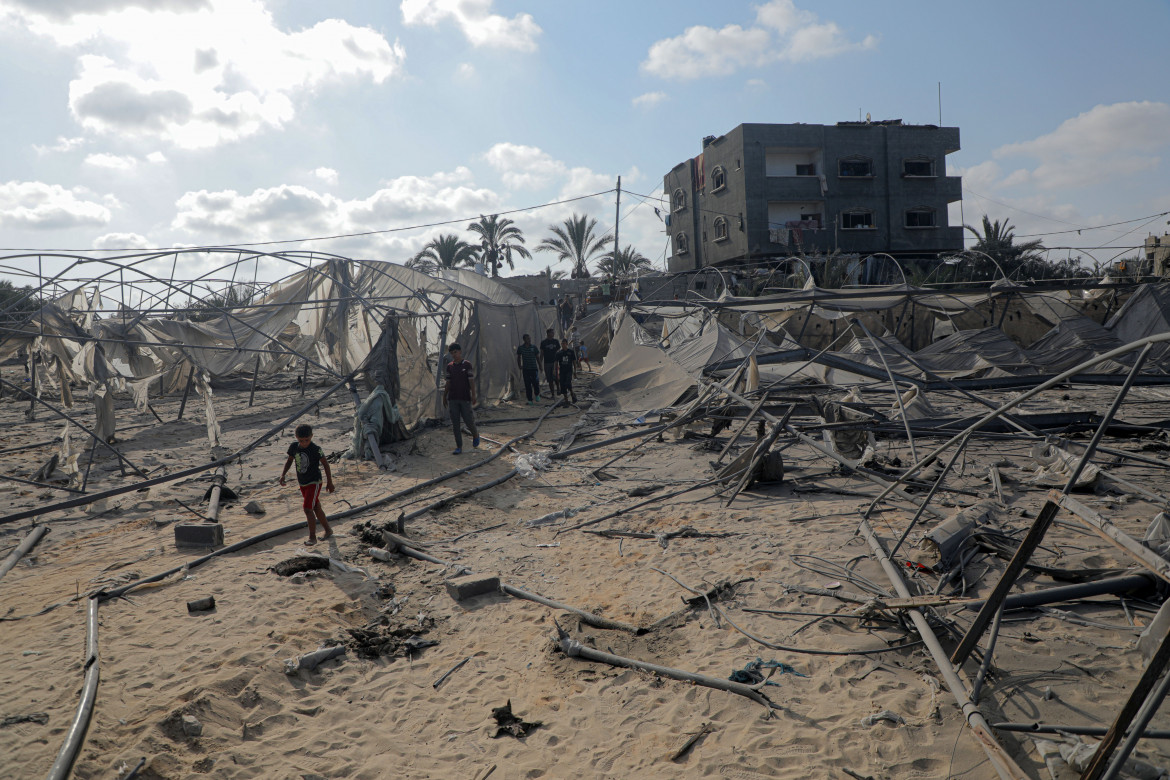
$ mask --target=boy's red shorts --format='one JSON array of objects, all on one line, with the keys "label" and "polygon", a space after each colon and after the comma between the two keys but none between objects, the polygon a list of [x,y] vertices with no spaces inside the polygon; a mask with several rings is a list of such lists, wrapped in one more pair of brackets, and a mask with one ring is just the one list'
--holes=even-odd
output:
[{"label": "boy's red shorts", "polygon": [[318,482],[313,484],[304,485],[300,485],[300,490],[303,497],[303,508],[308,509],[313,509],[319,505],[319,498],[322,487],[322,483]]}]

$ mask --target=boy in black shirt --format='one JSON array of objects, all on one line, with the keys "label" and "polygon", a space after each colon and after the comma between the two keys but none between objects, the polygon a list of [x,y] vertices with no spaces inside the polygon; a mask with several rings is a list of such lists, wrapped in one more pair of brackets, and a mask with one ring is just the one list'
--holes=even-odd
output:
[{"label": "boy in black shirt", "polygon": [[285,477],[291,465],[295,463],[297,468],[297,478],[303,498],[303,508],[307,517],[309,532],[308,545],[316,544],[316,522],[320,522],[323,532],[322,540],[329,539],[333,534],[319,499],[322,485],[321,471],[324,470],[326,491],[331,493],[335,490],[329,465],[322,448],[312,442],[313,428],[305,423],[295,429],[296,442],[288,447],[288,457],[279,480],[281,486],[285,485]]},{"label": "boy in black shirt", "polygon": [[577,363],[577,355],[575,351],[570,345],[567,339],[562,339],[561,348],[556,355],[556,365],[558,373],[560,392],[567,402],[571,397],[571,402],[575,405],[576,399],[572,385],[572,381]]},{"label": "boy in black shirt", "polygon": [[548,328],[546,337],[539,345],[544,365],[545,375],[549,385],[550,395],[553,396],[557,395],[555,383],[555,376],[556,357],[560,349],[560,343],[554,336],[555,332],[553,328]]}]

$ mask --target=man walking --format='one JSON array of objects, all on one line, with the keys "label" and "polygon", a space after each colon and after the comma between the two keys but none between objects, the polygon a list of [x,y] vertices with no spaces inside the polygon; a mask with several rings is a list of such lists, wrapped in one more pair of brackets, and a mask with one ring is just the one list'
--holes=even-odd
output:
[{"label": "man walking", "polygon": [[557,355],[560,350],[560,342],[554,337],[555,329],[550,327],[546,333],[546,338],[540,343],[539,348],[543,359],[545,375],[548,382],[550,396],[555,397],[557,393],[555,382],[556,378],[555,368]]},{"label": "man walking", "polygon": [[576,397],[573,390],[572,381],[577,365],[577,355],[570,345],[568,340],[564,339],[561,343],[561,348],[558,352],[556,359],[560,392],[566,403],[570,401],[576,405]]},{"label": "man walking", "polygon": [[472,448],[478,448],[480,440],[473,410],[476,400],[474,380],[474,371],[471,363],[463,358],[461,347],[457,342],[449,345],[451,359],[446,368],[446,379],[442,399],[444,405],[449,407],[450,416],[453,426],[456,446],[452,454],[461,455],[463,443],[461,425],[466,423],[472,435]]},{"label": "man walking", "polygon": [[528,405],[532,405],[535,397],[536,402],[541,401],[540,392],[539,361],[540,351],[537,346],[533,345],[529,334],[523,334],[522,339],[523,343],[517,348],[517,361],[522,373],[526,396]]}]

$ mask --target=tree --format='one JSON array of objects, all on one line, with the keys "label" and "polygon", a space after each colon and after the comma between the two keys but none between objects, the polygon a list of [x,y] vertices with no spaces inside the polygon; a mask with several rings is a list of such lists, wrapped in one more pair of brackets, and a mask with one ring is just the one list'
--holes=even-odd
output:
[{"label": "tree", "polygon": [[616,280],[653,270],[653,265],[651,260],[643,255],[630,244],[616,253],[612,250],[601,258],[597,265],[599,272]]},{"label": "tree", "polygon": [[1015,243],[1014,231],[1007,219],[1001,224],[997,219],[994,223],[984,214],[982,221],[982,234],[975,227],[964,225],[977,239],[972,251],[990,257],[994,263],[978,254],[970,267],[971,277],[976,280],[994,279],[997,274],[996,263],[1007,277],[1044,277],[1050,270],[1041,253],[1044,248],[1041,241],[1035,240],[1019,244]]},{"label": "tree", "polygon": [[26,316],[36,311],[40,305],[39,297],[31,286],[16,288],[10,280],[4,279],[0,281],[0,320],[7,322],[15,322],[23,320]]},{"label": "tree", "polygon": [[611,235],[596,236],[594,232],[597,225],[597,219],[575,213],[571,218],[565,220],[561,224],[548,226],[553,236],[544,240],[536,247],[536,251],[549,251],[557,254],[557,261],[570,260],[573,265],[570,278],[590,278],[588,263],[614,241]]},{"label": "tree", "polygon": [[247,306],[256,298],[258,290],[250,283],[234,283],[225,288],[222,293],[210,292],[205,296],[191,300],[189,306],[188,319],[193,322],[207,321],[223,315],[224,311]]},{"label": "tree", "polygon": [[544,273],[546,277],[554,280],[558,280],[567,278],[567,272],[561,270],[553,271],[550,266],[546,266]]},{"label": "tree", "polygon": [[477,248],[461,239],[455,234],[442,234],[427,243],[418,253],[407,262],[405,266],[430,275],[440,269],[449,269],[474,265]]},{"label": "tree", "polygon": [[480,238],[479,259],[491,268],[491,277],[499,277],[499,267],[506,262],[510,270],[515,268],[513,257],[532,258],[531,252],[524,246],[525,240],[522,232],[511,220],[494,215],[486,217],[481,215],[479,220],[468,225],[468,229],[477,234]]}]

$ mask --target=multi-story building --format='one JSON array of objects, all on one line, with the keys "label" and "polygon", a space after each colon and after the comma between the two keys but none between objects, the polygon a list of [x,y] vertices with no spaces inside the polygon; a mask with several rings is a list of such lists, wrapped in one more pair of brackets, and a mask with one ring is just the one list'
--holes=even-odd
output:
[{"label": "multi-story building", "polygon": [[959,128],[901,124],[901,119],[873,122],[841,122],[834,126],[803,124],[741,124],[723,136],[703,138],[701,155],[678,164],[664,178],[664,188],[670,203],[671,271],[683,271],[731,262],[742,263],[797,255],[841,253],[865,256],[882,252],[900,259],[932,258],[963,249],[962,227],[948,225],[948,204],[961,199],[961,177],[946,176],[946,155],[959,149]]},{"label": "multi-story building", "polygon": [[1162,236],[1149,235],[1145,240],[1144,245],[1146,264],[1145,270],[1155,276],[1164,277],[1170,276],[1170,232]]}]

